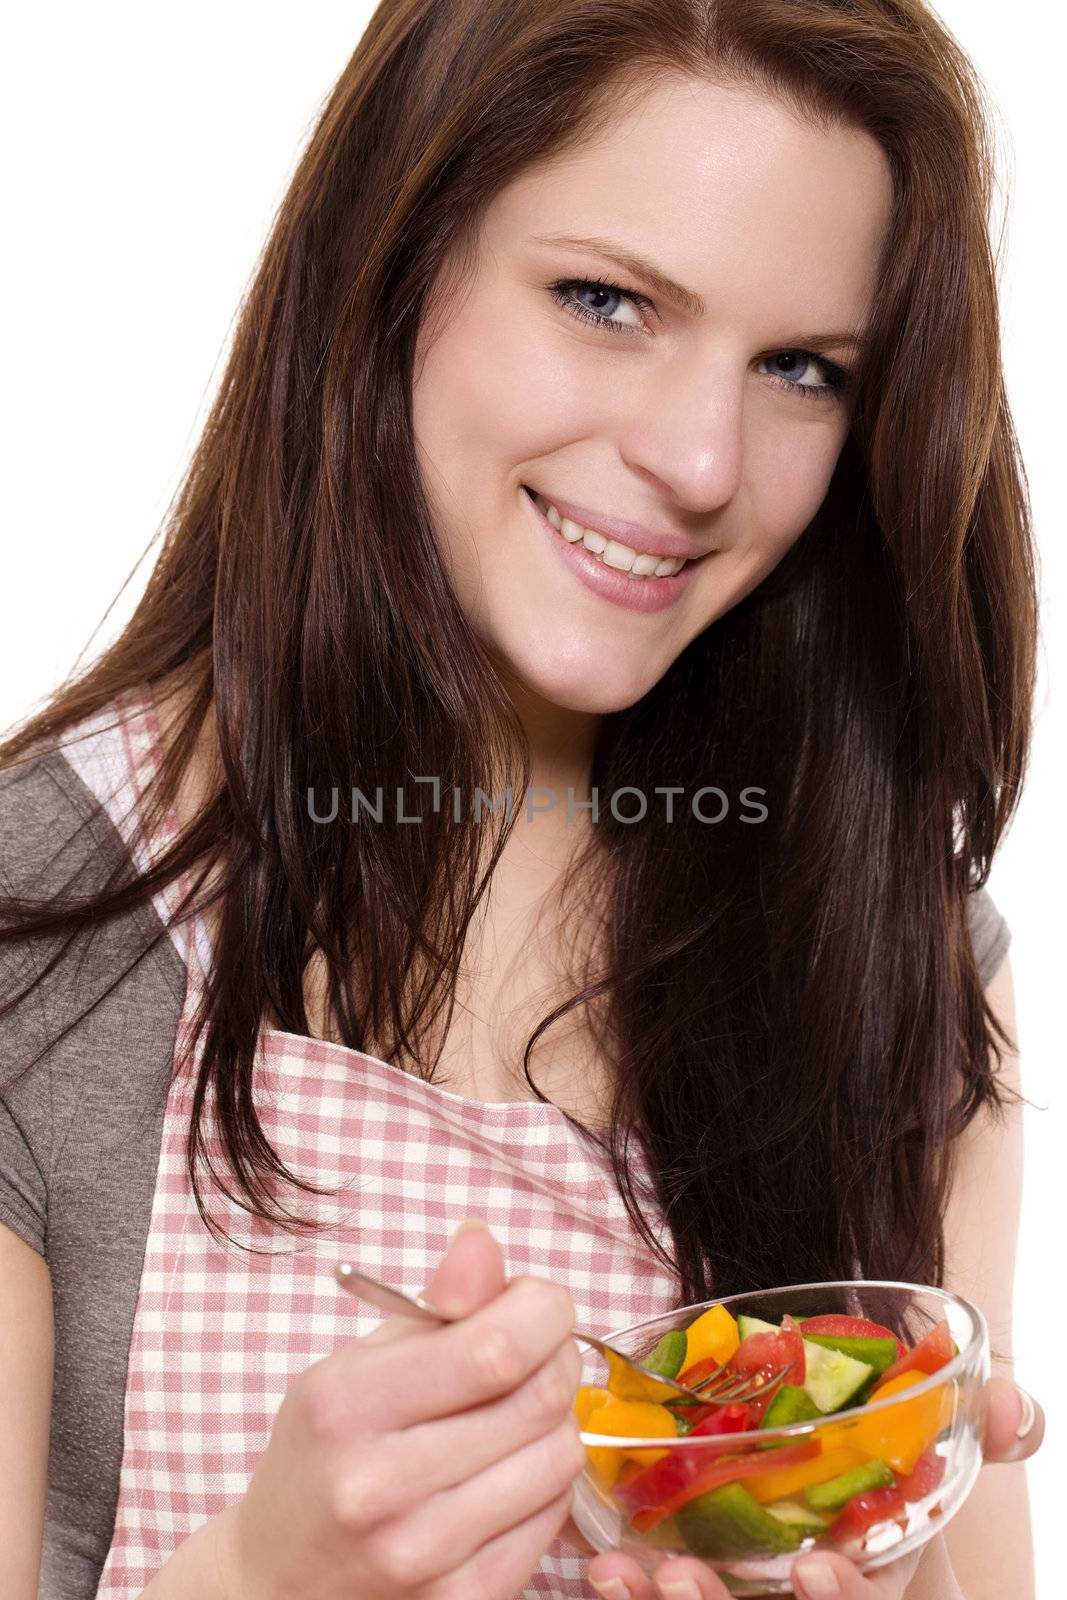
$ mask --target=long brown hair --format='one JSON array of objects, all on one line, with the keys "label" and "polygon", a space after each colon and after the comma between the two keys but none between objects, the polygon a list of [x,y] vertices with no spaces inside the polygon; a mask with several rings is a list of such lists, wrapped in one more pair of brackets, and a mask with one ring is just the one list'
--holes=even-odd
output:
[{"label": "long brown hair", "polygon": [[257,1120],[253,1076],[255,1034],[268,1010],[287,1031],[307,1033],[303,978],[311,951],[323,952],[337,1038],[433,1078],[428,1041],[453,1001],[466,934],[511,825],[502,817],[487,868],[475,832],[427,806],[421,826],[321,827],[303,801],[343,777],[368,794],[419,772],[470,793],[530,772],[520,721],[447,583],[416,465],[409,398],[416,333],[442,265],[460,256],[488,200],[525,168],[602,125],[661,68],[713,75],[779,95],[801,116],[866,129],[888,155],[895,206],[850,433],[821,510],[768,580],[693,641],[641,702],[605,718],[591,778],[604,797],[627,785],[765,789],[767,821],[622,825],[606,812],[575,872],[605,910],[597,964],[527,1042],[523,1070],[543,1029],[579,1006],[602,1019],[616,1074],[610,1128],[601,1138],[634,1221],[656,1251],[626,1155],[636,1137],[650,1165],[686,1301],[771,1284],[863,1275],[939,1282],[954,1139],[980,1108],[1006,1100],[988,1053],[995,1036],[965,925],[967,890],[983,882],[1018,796],[1029,743],[1036,623],[1029,504],[1001,372],[995,268],[989,237],[993,141],[981,86],[958,44],[917,0],[383,0],[329,98],[275,221],[241,313],[223,382],[174,505],[146,593],[121,637],[0,746],[0,767],[27,757],[137,685],[188,692],[151,809],[167,807],[210,710],[221,764],[216,789],[158,866],[76,901],[5,900],[3,940],[69,934],[130,910],[184,870],[217,871],[218,949],[200,1021],[204,1052],[189,1140],[189,1169],[197,1183],[205,1106],[218,1117],[232,1194],[256,1214],[298,1229],[284,1191],[307,1186],[281,1163]]}]

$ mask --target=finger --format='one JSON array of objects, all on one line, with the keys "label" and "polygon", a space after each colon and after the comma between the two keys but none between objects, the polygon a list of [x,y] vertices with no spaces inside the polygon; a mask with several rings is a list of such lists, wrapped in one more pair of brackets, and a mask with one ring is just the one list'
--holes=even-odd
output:
[{"label": "finger", "polygon": [[1006,1378],[990,1378],[985,1387],[986,1415],[983,1450],[987,1462],[1010,1462],[1022,1460],[1032,1455],[1041,1445],[1045,1429],[1045,1416],[1042,1408],[1028,1393]]},{"label": "finger", "polygon": [[432,1570],[406,1574],[413,1587],[466,1564],[485,1543],[521,1523],[563,1495],[570,1494],[586,1459],[575,1420],[570,1416],[558,1428],[456,1486],[425,1499],[420,1492],[416,1508],[408,1517],[388,1521],[384,1538],[393,1549],[425,1552]]},{"label": "finger", "polygon": [[[464,1316],[497,1296],[507,1283],[502,1249],[482,1219],[470,1218],[459,1224],[450,1239],[445,1253],[424,1292],[424,1297],[450,1316]],[[410,1317],[401,1312],[389,1317],[358,1342],[362,1346],[390,1343],[428,1329],[426,1319],[413,1312]]]},{"label": "finger", "polygon": [[706,1564],[692,1557],[666,1558],[650,1578],[631,1558],[612,1552],[595,1557],[589,1564],[587,1575],[590,1583],[603,1600],[676,1600],[670,1590],[678,1590],[677,1600],[729,1600],[730,1593],[722,1582]]},{"label": "finger", "polygon": [[[379,1480],[383,1485],[394,1477],[401,1494],[408,1495],[411,1481],[417,1482],[424,1496],[451,1488],[527,1444],[532,1443],[574,1416],[574,1400],[583,1360],[572,1339],[568,1341],[512,1393],[484,1405],[386,1434],[375,1452]],[[395,1515],[403,1509],[402,1501],[395,1506]]]},{"label": "finger", "polygon": [[486,1304],[502,1292],[507,1282],[503,1250],[483,1220],[471,1218],[460,1224],[452,1236],[445,1254],[430,1280],[423,1297],[450,1316],[464,1316]]},{"label": "finger", "polygon": [[902,1600],[923,1552],[921,1548],[865,1575],[844,1555],[828,1552],[821,1552],[799,1558],[791,1565],[790,1580],[795,1594],[802,1600]]},{"label": "finger", "polygon": [[464,1411],[512,1392],[571,1338],[575,1311],[569,1294],[562,1286],[527,1276],[513,1280],[494,1299],[458,1322],[438,1326],[406,1339],[404,1360],[387,1347],[379,1349],[367,1339],[337,1350],[333,1376],[341,1413],[354,1406],[365,1425],[392,1431]]},{"label": "finger", "polygon": [[545,1507],[512,1528],[488,1541],[471,1560],[451,1575],[444,1592],[450,1600],[468,1600],[472,1597],[490,1593],[518,1594],[528,1582],[532,1573],[568,1518],[572,1502],[572,1490],[568,1489]]}]

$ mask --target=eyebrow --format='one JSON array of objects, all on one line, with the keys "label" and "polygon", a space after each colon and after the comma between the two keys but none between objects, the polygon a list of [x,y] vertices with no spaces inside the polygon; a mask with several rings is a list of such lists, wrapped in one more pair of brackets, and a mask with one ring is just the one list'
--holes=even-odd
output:
[{"label": "eyebrow", "polygon": [[[565,234],[532,235],[532,242],[553,247],[568,247],[600,256],[648,283],[657,293],[693,317],[702,317],[707,311],[706,303],[700,295],[671,279],[664,271],[638,252],[617,241],[598,236],[582,236]],[[798,334],[780,342],[782,348],[809,348],[816,352],[822,349],[845,346],[861,352],[867,348],[869,340],[862,332],[851,330],[818,334]]]}]

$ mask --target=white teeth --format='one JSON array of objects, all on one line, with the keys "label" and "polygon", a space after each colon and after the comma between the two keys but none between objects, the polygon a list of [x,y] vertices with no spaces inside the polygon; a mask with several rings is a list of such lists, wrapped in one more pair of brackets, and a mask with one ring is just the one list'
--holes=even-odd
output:
[{"label": "white teeth", "polygon": [[561,516],[557,508],[538,495],[534,498],[550,524],[569,543],[582,542],[585,548],[613,568],[641,578],[670,576],[679,571],[685,564],[685,558],[658,558],[651,554],[637,552],[619,541],[606,539],[601,533],[586,529],[572,520]]},{"label": "white teeth", "polygon": [[603,561],[608,565],[619,570],[629,572],[637,559],[637,554],[631,549],[618,541],[609,540],[603,549],[602,556]]}]

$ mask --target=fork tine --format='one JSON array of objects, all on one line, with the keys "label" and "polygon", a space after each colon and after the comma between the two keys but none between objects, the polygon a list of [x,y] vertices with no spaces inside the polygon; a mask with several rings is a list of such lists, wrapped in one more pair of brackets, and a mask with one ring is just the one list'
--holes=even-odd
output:
[{"label": "fork tine", "polygon": [[710,1376],[705,1382],[693,1389],[703,1402],[716,1404],[741,1403],[757,1398],[779,1382],[790,1369],[785,1365],[764,1379],[755,1381],[743,1375],[732,1375],[725,1365],[719,1372]]}]

